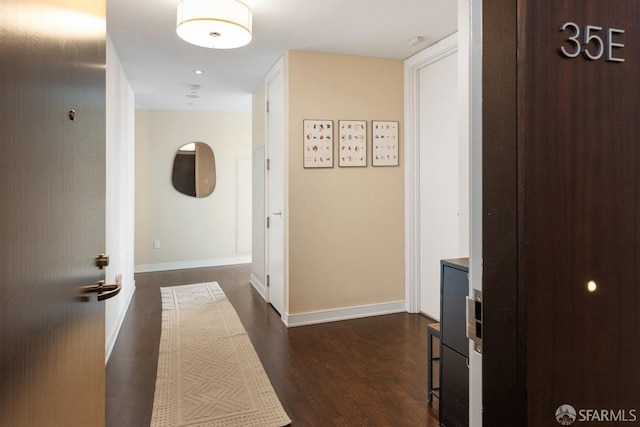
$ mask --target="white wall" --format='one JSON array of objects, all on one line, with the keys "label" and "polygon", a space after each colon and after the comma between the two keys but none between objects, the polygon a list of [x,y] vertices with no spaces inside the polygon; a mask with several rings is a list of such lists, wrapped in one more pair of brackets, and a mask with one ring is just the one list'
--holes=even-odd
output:
[{"label": "white wall", "polygon": [[116,275],[122,275],[122,290],[119,295],[106,301],[105,321],[106,359],[108,359],[115,342],[130,300],[135,288],[133,260],[134,210],[134,95],[112,43],[108,37],[106,55],[106,193],[106,252],[110,257],[110,265],[106,269],[106,283],[115,283]]},{"label": "white wall", "polygon": [[[135,227],[135,271],[139,272],[246,263],[251,262],[251,163],[252,151],[251,134],[252,130],[251,113],[227,113],[176,111],[137,110],[135,130],[136,142],[136,204]],[[172,187],[171,178],[174,156],[179,147],[187,143],[196,141],[208,143],[213,150],[216,163],[216,188],[211,196],[198,199],[181,194]],[[160,248],[154,249],[154,240],[160,240]]]}]

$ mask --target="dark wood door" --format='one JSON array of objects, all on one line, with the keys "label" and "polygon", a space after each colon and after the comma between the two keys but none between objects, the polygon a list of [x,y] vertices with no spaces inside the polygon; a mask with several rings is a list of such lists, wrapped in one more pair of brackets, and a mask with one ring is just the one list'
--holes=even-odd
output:
[{"label": "dark wood door", "polygon": [[[48,0],[28,1],[0,0],[0,288],[0,426],[104,426],[104,303],[79,299],[78,288],[104,279],[104,274],[96,267],[95,256],[105,249],[105,0]],[[70,110],[75,110],[75,120],[71,120]]]},{"label": "dark wood door", "polygon": [[[556,413],[563,404],[572,406],[577,422],[593,422],[597,425],[617,425],[638,420],[640,367],[636,360],[640,352],[638,308],[640,304],[640,89],[637,79],[640,74],[640,4],[634,0],[562,0],[526,0],[514,1],[485,2],[484,17],[484,167],[484,312],[483,401],[485,425],[506,425],[557,426]],[[597,285],[595,290],[588,287],[590,280]]]}]

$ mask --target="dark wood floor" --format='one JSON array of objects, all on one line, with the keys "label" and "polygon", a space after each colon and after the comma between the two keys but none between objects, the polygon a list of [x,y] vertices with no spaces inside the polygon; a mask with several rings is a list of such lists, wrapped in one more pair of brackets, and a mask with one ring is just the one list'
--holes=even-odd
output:
[{"label": "dark wood floor", "polygon": [[421,315],[403,313],[286,329],[274,309],[261,298],[249,283],[250,266],[243,265],[154,273],[137,274],[135,294],[108,364],[106,374],[106,423],[108,427],[137,427],[149,425],[153,404],[160,334],[161,312],[160,287],[200,282],[217,281],[235,308],[294,427],[307,426],[437,426],[437,398],[431,405],[427,401],[426,333],[430,319]]}]

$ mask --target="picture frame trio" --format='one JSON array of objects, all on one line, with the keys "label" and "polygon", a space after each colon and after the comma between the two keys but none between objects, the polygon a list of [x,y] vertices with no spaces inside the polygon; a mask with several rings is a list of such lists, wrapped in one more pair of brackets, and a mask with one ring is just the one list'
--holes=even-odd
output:
[{"label": "picture frame trio", "polygon": [[[303,168],[332,168],[334,164],[334,120],[312,120],[304,119],[303,124]],[[338,141],[337,148],[338,163],[339,167],[366,167],[368,163],[368,129],[366,120],[339,120],[337,136]],[[371,120],[371,166],[399,166],[399,121],[392,121]]]}]

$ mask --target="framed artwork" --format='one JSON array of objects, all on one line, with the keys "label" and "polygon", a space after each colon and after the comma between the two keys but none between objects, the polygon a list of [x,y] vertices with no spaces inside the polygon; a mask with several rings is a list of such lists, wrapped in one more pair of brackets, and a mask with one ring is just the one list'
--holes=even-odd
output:
[{"label": "framed artwork", "polygon": [[333,167],[333,120],[309,120],[305,119],[303,122],[303,136],[304,140],[303,145],[303,168],[329,168]]},{"label": "framed artwork", "polygon": [[399,166],[399,122],[395,121],[372,121],[372,166]]},{"label": "framed artwork", "polygon": [[367,124],[366,120],[339,120],[338,125],[339,138],[338,149],[339,167],[367,167]]}]

